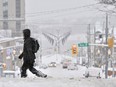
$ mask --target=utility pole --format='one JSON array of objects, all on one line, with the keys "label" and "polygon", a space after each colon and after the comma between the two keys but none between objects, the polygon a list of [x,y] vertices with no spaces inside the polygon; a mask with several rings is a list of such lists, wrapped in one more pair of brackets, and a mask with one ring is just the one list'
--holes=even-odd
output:
[{"label": "utility pole", "polygon": [[[90,43],[90,24],[88,25],[87,36],[87,42]],[[90,47],[89,45],[87,49],[88,57],[88,67],[90,64],[90,54],[91,50],[90,52]]]},{"label": "utility pole", "polygon": [[57,30],[58,35],[57,40],[57,54],[60,54],[60,30]]},{"label": "utility pole", "polygon": [[[114,61],[113,63],[114,59],[114,48],[113,46],[112,53],[112,59],[113,71],[113,75],[111,76],[115,77],[115,73],[114,66]],[[114,28],[113,26],[112,33],[113,39],[114,37]]]},{"label": "utility pole", "polygon": [[[105,73],[105,77],[107,80],[108,74],[108,47],[106,47],[106,52],[105,56],[106,60]],[[105,29],[106,37],[106,43],[107,45],[108,35],[109,30],[108,27],[108,13],[106,13],[106,31]]]},{"label": "utility pole", "polygon": [[[96,42],[96,27],[94,27],[94,45]],[[95,61],[96,49],[95,51],[96,47],[95,45],[94,48],[94,60],[93,58],[94,63],[93,63],[95,66]]]}]

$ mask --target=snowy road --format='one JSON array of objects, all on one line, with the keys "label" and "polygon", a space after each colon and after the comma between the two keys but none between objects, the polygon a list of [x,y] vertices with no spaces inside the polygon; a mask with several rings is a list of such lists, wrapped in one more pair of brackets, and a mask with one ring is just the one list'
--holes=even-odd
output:
[{"label": "snowy road", "polygon": [[[37,67],[35,68],[45,73],[50,76],[57,78],[58,77],[59,78],[63,78],[61,77],[65,78],[66,77],[70,78],[74,78],[77,77],[75,78],[82,77],[83,77],[83,73],[84,74],[86,69],[85,66],[82,66],[78,65],[78,70],[72,70],[64,69],[63,70],[62,65],[57,65],[57,67],[53,67],[45,69],[40,69]],[[101,69],[97,68],[90,67],[89,69],[90,75],[95,76],[97,76]],[[29,77],[33,77],[35,75],[33,75],[29,72],[28,71]]]}]

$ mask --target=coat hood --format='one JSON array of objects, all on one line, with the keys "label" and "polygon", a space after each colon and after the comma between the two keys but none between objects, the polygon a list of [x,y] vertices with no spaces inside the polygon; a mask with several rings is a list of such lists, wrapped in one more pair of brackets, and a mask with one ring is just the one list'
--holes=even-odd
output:
[{"label": "coat hood", "polygon": [[24,39],[26,39],[30,37],[30,30],[28,29],[24,29],[23,32]]}]

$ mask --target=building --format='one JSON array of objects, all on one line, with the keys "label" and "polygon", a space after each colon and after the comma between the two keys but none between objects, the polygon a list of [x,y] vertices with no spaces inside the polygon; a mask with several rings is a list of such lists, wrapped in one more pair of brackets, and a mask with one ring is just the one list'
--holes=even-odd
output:
[{"label": "building", "polygon": [[21,36],[21,32],[25,24],[25,0],[0,0],[0,30],[5,30],[6,31],[11,30],[11,36],[13,37],[17,36]]}]

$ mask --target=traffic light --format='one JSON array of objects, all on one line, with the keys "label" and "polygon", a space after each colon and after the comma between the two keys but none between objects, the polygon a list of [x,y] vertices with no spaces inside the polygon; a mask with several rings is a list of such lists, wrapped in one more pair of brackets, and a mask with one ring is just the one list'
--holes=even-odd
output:
[{"label": "traffic light", "polygon": [[110,37],[109,36],[108,40],[107,44],[108,42],[108,47],[111,48],[113,47],[114,43],[114,37]]},{"label": "traffic light", "polygon": [[78,50],[77,45],[73,44],[75,45],[72,45],[72,55],[74,55],[78,54]]}]

